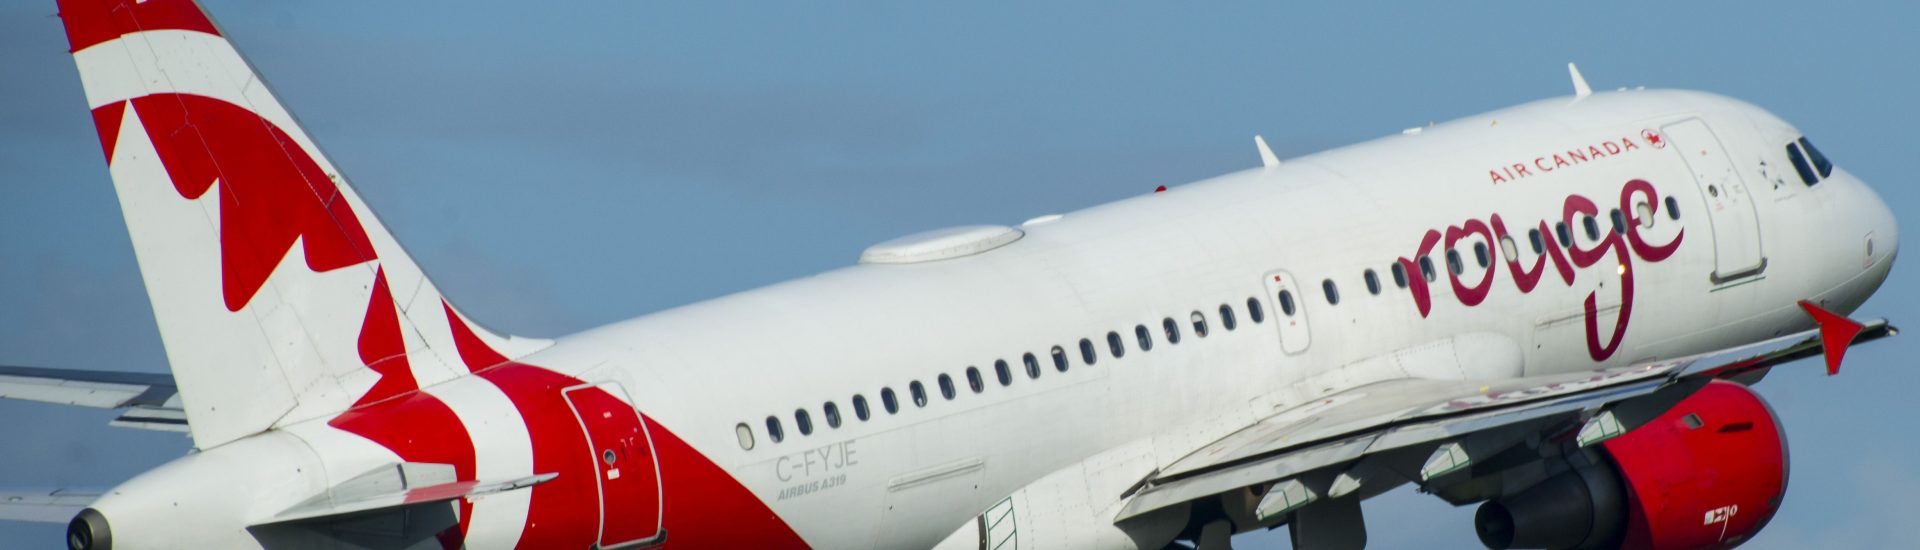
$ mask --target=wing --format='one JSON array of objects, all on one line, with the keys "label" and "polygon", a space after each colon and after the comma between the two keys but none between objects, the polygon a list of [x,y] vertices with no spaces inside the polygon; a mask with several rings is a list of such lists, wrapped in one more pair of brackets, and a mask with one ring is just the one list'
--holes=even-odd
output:
[{"label": "wing", "polygon": [[0,491],[0,520],[52,523],[66,523],[99,496],[99,492],[80,492],[64,490],[50,490],[48,491]]},{"label": "wing", "polygon": [[1653,419],[1713,379],[1754,380],[1775,365],[1826,353],[1833,367],[1847,344],[1879,339],[1896,333],[1883,319],[1844,327],[1847,337],[1823,347],[1823,335],[1832,339],[1833,328],[1828,326],[1747,345],[1679,359],[1577,373],[1525,378],[1490,384],[1453,381],[1397,379],[1354,388],[1271,416],[1207,445],[1157,471],[1128,492],[1115,522],[1122,523],[1180,504],[1246,489],[1261,499],[1255,510],[1261,522],[1294,511],[1320,498],[1345,496],[1360,490],[1362,498],[1385,491],[1373,480],[1394,479],[1385,489],[1410,480],[1426,485],[1524,442],[1564,437],[1584,447],[1620,435]]},{"label": "wing", "polygon": [[188,424],[172,377],[167,374],[77,370],[0,366],[0,398],[6,398],[95,408],[125,410],[122,415],[109,423],[115,426],[181,432],[186,432]]}]

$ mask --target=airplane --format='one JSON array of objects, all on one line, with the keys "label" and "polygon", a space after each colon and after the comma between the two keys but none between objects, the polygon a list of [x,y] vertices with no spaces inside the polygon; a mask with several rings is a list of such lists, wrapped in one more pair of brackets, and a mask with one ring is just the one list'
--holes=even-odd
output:
[{"label": "airplane", "polygon": [[1410,484],[1455,505],[1478,505],[1475,529],[1489,548],[1727,548],[1747,541],[1773,518],[1787,483],[1788,448],[1778,418],[1749,387],[1779,365],[1810,358],[1836,375],[1848,346],[1897,334],[1888,321],[1847,318],[1884,283],[1899,249],[1895,216],[1872,190],[1778,116],[1730,97],[1680,90],[1593,91],[1570,64],[1575,92],[1285,161],[1256,137],[1259,167],[1024,223],[946,228],[875,244],[853,266],[550,339],[497,334],[464,315],[435,286],[207,15],[190,0],[60,0],[60,12],[173,374],[0,367],[0,396],[122,411],[115,426],[187,432],[196,451],[98,494],[62,492],[0,498],[0,517],[67,522],[69,548],[1099,548],[1228,547],[1231,534],[1285,526],[1296,548],[1359,548],[1367,542],[1361,501]]}]

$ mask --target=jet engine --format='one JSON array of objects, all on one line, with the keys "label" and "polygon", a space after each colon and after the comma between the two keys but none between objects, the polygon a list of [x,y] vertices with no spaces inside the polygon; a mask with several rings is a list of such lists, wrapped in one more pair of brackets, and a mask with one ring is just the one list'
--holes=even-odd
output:
[{"label": "jet engine", "polygon": [[1603,443],[1603,453],[1573,453],[1561,459],[1565,471],[1519,491],[1484,503],[1475,515],[1476,530],[1483,543],[1493,549],[1522,548],[1586,549],[1591,548],[1699,549],[1735,547],[1759,531],[1775,514],[1785,493],[1789,462],[1782,428],[1765,402],[1747,387],[1731,382],[1713,381],[1645,425]]}]

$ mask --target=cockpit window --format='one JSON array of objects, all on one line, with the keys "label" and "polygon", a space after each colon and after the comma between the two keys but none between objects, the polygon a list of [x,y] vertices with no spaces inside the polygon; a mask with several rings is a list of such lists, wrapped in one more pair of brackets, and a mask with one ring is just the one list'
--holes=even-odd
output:
[{"label": "cockpit window", "polygon": [[1814,171],[1803,154],[1798,143],[1789,143],[1786,147],[1788,156],[1796,171],[1805,185],[1810,186],[1815,185],[1819,180]]},{"label": "cockpit window", "polygon": [[1807,138],[1801,137],[1798,141],[1809,157],[1822,179],[1831,176],[1833,165]]}]

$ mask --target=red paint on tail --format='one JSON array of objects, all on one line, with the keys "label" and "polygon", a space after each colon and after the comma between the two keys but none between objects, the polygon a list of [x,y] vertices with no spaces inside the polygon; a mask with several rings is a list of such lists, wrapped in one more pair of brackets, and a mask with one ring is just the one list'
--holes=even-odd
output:
[{"label": "red paint on tail", "polygon": [[302,242],[308,268],[319,273],[376,259],[364,229],[330,177],[290,136],[272,123],[242,107],[209,97],[181,94],[159,94],[132,99],[132,103],[177,191],[186,199],[199,199],[219,181],[220,239],[224,298],[229,311],[239,311],[254,297],[297,240]]},{"label": "red paint on tail", "polygon": [[127,103],[123,101],[117,101],[92,110],[92,114],[106,159],[110,165]]},{"label": "red paint on tail", "polygon": [[78,52],[94,45],[118,38],[131,32],[161,30],[181,30],[201,32],[218,36],[219,32],[201,9],[190,0],[59,0],[58,7],[70,44],[70,52]]}]

